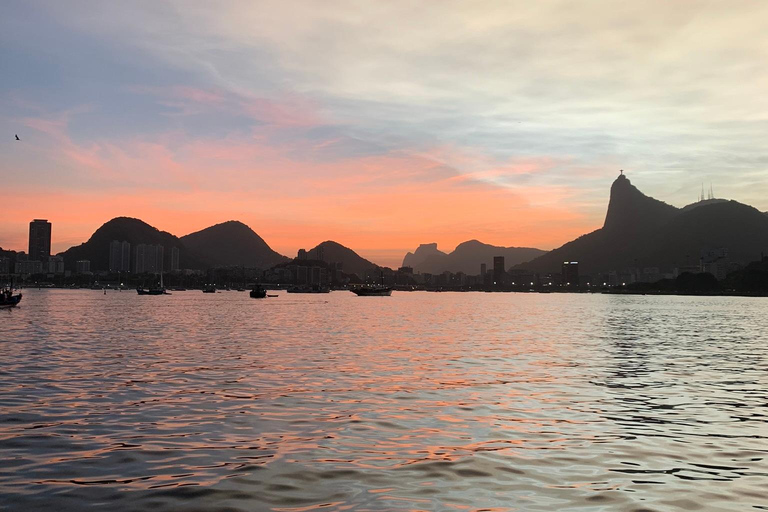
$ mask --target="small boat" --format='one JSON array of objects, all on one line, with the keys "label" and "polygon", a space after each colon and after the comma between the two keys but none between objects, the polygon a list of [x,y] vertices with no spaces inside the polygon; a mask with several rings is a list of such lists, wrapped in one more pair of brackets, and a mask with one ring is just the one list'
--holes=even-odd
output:
[{"label": "small boat", "polygon": [[203,288],[202,292],[205,293],[216,293],[216,288],[212,286],[208,286],[204,288]]},{"label": "small boat", "polygon": [[10,287],[0,290],[0,309],[10,308],[18,305],[22,298],[22,294],[20,293],[13,295],[13,288],[12,283]]},{"label": "small boat", "polygon": [[256,285],[250,292],[250,297],[253,298],[264,298],[268,295],[266,289],[259,285]]},{"label": "small boat", "polygon": [[381,276],[381,284],[377,285],[364,285],[349,289],[358,296],[390,296],[394,288],[384,285],[384,276],[382,271]]},{"label": "small boat", "polygon": [[148,289],[142,288],[136,288],[138,295],[170,295],[164,286],[163,281],[163,275],[161,270],[160,275],[160,283],[159,287],[152,287]]},{"label": "small boat", "polygon": [[315,284],[316,285],[299,285],[291,287],[286,291],[289,293],[330,293],[330,288],[328,287]]},{"label": "small boat", "polygon": [[151,288],[147,289],[141,288],[136,289],[138,295],[170,295],[165,288]]},{"label": "small boat", "polygon": [[377,285],[367,285],[350,289],[354,293],[359,296],[390,296],[393,290],[392,287],[383,286]]}]

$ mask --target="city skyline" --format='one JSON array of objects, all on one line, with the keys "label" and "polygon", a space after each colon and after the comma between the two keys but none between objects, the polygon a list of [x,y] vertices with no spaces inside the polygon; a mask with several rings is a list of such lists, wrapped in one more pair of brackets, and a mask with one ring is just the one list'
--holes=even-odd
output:
[{"label": "city skyline", "polygon": [[188,3],[107,6],[82,1],[64,6],[19,2],[12,5],[0,23],[5,74],[0,89],[4,186],[13,205],[0,228],[2,247],[21,251],[29,218],[57,218],[53,253],[83,241],[103,220],[122,215],[141,218],[163,230],[183,235],[232,218],[246,222],[284,255],[326,239],[339,240],[377,263],[393,266],[403,253],[423,243],[436,242],[446,250],[471,237],[492,244],[552,248],[600,226],[607,197],[604,186],[622,168],[628,170],[648,194],[680,207],[695,201],[701,186],[714,185],[716,195],[768,209],[761,182],[766,170],[764,102],[766,37],[761,25],[768,7],[759,4],[655,3],[653,7],[602,3],[595,9],[568,9],[566,4],[490,3],[482,11],[459,3],[436,7],[389,3],[385,5],[230,5],[220,10]]}]

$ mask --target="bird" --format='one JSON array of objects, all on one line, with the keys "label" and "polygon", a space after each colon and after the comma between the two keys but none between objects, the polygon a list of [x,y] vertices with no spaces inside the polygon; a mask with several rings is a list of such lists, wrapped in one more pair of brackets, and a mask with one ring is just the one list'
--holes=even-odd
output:
[{"label": "bird", "polygon": [[15,134],[15,140],[19,141],[21,140],[17,134]]}]

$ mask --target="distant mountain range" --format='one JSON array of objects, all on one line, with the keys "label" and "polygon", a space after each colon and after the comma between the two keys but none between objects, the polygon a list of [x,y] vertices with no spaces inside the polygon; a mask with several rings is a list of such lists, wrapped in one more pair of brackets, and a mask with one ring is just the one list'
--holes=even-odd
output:
[{"label": "distant mountain range", "polygon": [[604,226],[600,229],[582,236],[519,267],[535,272],[559,272],[563,261],[579,261],[581,274],[593,274],[629,268],[658,267],[662,270],[698,264],[702,250],[727,248],[732,261],[744,263],[760,259],[762,252],[768,252],[768,216],[752,207],[735,201],[719,200],[704,200],[680,209],[644,195],[622,174],[612,184],[609,204]]},{"label": "distant mountain range", "polygon": [[[506,267],[523,268],[537,273],[559,272],[563,261],[579,261],[581,274],[593,274],[630,268],[659,267],[662,272],[672,268],[698,264],[702,250],[727,248],[731,261],[745,263],[761,259],[762,252],[768,254],[768,214],[735,201],[709,198],[680,209],[642,194],[623,173],[612,183],[608,208],[603,227],[548,252],[533,248],[495,246],[472,240],[460,244],[450,253],[440,251],[435,243],[421,245],[404,257],[403,266],[410,266],[417,272],[437,274],[447,271],[477,275],[483,262],[491,269],[494,256],[504,256]],[[104,224],[84,243],[63,252],[66,268],[74,271],[76,260],[90,260],[93,271],[107,270],[109,265],[109,245],[113,240],[128,241],[132,246],[132,261],[137,244],[159,244],[165,247],[165,268],[170,268],[171,247],[179,248],[179,267],[202,270],[216,266],[240,266],[266,268],[291,260],[276,252],[251,228],[238,221],[228,221],[179,238],[135,218],[117,217]],[[363,277],[367,272],[382,268],[335,241],[325,241],[309,251],[308,257],[342,265],[343,272]],[[1,251],[0,256],[15,258],[14,251]]]},{"label": "distant mountain range", "polygon": [[[272,250],[266,242],[248,226],[238,221],[230,221],[215,225],[179,238],[167,232],[162,231],[138,219],[126,217],[118,217],[109,221],[96,230],[87,242],[60,253],[64,258],[66,268],[74,270],[77,260],[89,260],[93,271],[109,270],[109,247],[112,240],[127,241],[131,244],[131,260],[133,261],[136,244],[158,244],[164,246],[164,268],[170,269],[170,250],[173,246],[179,249],[179,263],[181,268],[204,270],[211,267],[236,266],[265,269],[291,260]],[[361,257],[352,250],[333,241],[325,241],[309,251],[308,258],[321,259],[328,263],[341,263],[343,272],[363,277],[369,269],[379,269],[379,266]]]},{"label": "distant mountain range", "polygon": [[476,275],[480,273],[480,265],[484,263],[488,269],[492,268],[494,256],[504,256],[506,268],[529,261],[546,253],[542,250],[533,248],[513,247],[502,247],[486,244],[473,239],[459,244],[454,251],[447,253],[438,250],[436,243],[422,244],[412,253],[407,253],[403,261],[403,266],[411,267],[417,272],[437,274],[447,271],[454,273],[461,272],[471,275]]},{"label": "distant mountain range", "polygon": [[243,266],[251,268],[268,268],[290,259],[272,250],[266,242],[248,226],[238,221],[227,221],[184,236],[180,239],[186,248],[200,256],[210,264],[216,266]]}]

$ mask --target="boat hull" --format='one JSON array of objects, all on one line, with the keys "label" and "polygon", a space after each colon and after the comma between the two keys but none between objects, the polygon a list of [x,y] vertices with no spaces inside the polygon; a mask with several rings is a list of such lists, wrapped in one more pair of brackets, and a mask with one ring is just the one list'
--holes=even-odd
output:
[{"label": "boat hull", "polygon": [[22,298],[22,294],[18,294],[16,295],[12,295],[9,297],[5,297],[0,299],[0,309],[4,309],[14,307],[19,304]]},{"label": "boat hull", "polygon": [[136,292],[137,290],[138,295],[164,295],[168,294],[166,290],[164,289],[145,289],[137,288]]},{"label": "boat hull", "polygon": [[293,287],[288,289],[286,293],[307,293],[311,294],[322,293],[330,293],[330,288],[322,287],[315,285],[309,287],[305,287],[301,286]]},{"label": "boat hull", "polygon": [[377,288],[362,287],[350,290],[354,293],[359,296],[391,296],[392,288],[385,287]]},{"label": "boat hull", "polygon": [[266,298],[267,294],[267,293],[266,289],[261,289],[257,288],[250,291],[250,297],[253,298]]}]

